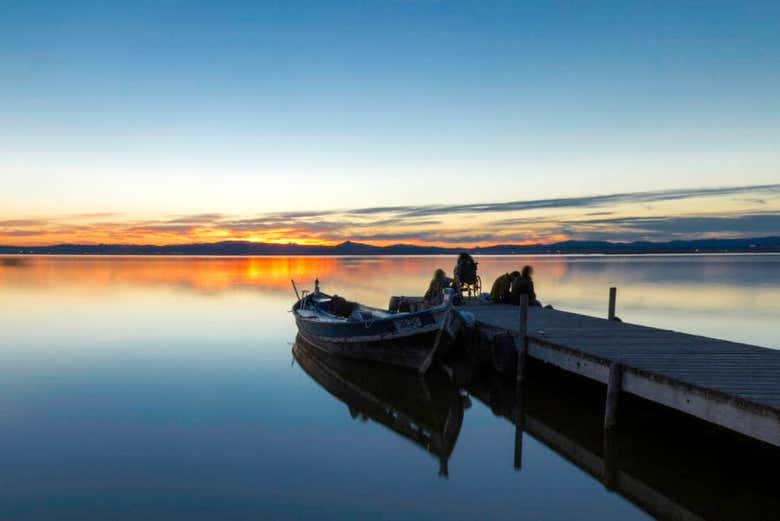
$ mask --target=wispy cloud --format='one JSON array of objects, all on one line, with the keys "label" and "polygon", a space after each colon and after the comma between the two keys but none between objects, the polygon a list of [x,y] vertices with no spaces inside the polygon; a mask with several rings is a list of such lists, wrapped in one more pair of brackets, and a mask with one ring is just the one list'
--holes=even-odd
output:
[{"label": "wispy cloud", "polygon": [[232,215],[215,212],[167,215],[156,219],[121,219],[119,214],[109,212],[63,216],[19,216],[0,220],[0,243],[13,243],[25,238],[25,243],[80,242],[122,242],[145,243],[206,242],[235,239],[275,242],[332,243],[349,239],[376,243],[407,242],[434,244],[478,244],[544,242],[568,239],[635,240],[655,240],[712,236],[780,235],[780,184],[653,191],[562,198],[534,199],[492,203],[383,206],[349,209],[268,212],[251,215]]},{"label": "wispy cloud", "polygon": [[780,212],[755,214],[718,216],[714,215],[650,217],[627,217],[566,222],[560,223],[568,232],[582,238],[605,240],[617,234],[625,240],[649,239],[662,240],[715,236],[726,237],[751,235],[755,236],[770,235],[780,235]]},{"label": "wispy cloud", "polygon": [[43,219],[10,219],[6,220],[0,220],[0,228],[16,227],[39,226],[45,225],[47,221]]},{"label": "wispy cloud", "polygon": [[182,223],[197,224],[213,222],[224,218],[225,216],[219,213],[199,213],[201,214],[185,215],[170,218],[166,221],[169,223]]},{"label": "wispy cloud", "polygon": [[25,230],[16,229],[12,230],[7,230],[2,232],[2,235],[13,237],[33,237],[38,235],[42,232],[35,230]]},{"label": "wispy cloud", "polygon": [[[595,208],[610,205],[629,203],[634,204],[667,201],[705,197],[711,197],[749,193],[759,193],[780,194],[780,184],[769,185],[671,190],[626,193],[591,196],[515,201],[495,203],[466,204],[462,205],[438,205],[403,207],[393,207],[387,211],[401,217],[413,217],[437,215],[448,215],[458,213],[514,212],[544,209],[584,208]],[[366,213],[373,209],[352,210],[351,213]]]}]

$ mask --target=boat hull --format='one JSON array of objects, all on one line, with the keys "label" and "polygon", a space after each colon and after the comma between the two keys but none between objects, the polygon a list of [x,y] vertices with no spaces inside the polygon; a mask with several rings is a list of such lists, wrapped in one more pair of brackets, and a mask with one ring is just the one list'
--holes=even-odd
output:
[{"label": "boat hull", "polygon": [[459,325],[457,313],[448,308],[438,308],[427,311],[367,322],[333,322],[316,320],[295,314],[296,322],[300,334],[309,343],[318,349],[331,355],[354,359],[365,360],[412,369],[424,374],[432,363],[437,352],[441,355],[448,349]]},{"label": "boat hull", "polygon": [[292,309],[300,335],[315,348],[331,355],[359,360],[364,360],[411,369],[424,374],[431,365],[437,353],[447,352],[463,323],[462,317],[452,308],[452,290],[445,290],[443,301],[441,305],[412,312],[397,312],[368,307],[353,302],[347,317],[343,309],[344,302],[321,292],[315,286],[315,291],[299,299]]},{"label": "boat hull", "polygon": [[432,363],[435,354],[437,331],[401,338],[385,340],[343,342],[312,334],[299,324],[299,334],[310,344],[317,349],[330,355],[359,360],[364,360],[412,369],[420,373],[425,373]]}]

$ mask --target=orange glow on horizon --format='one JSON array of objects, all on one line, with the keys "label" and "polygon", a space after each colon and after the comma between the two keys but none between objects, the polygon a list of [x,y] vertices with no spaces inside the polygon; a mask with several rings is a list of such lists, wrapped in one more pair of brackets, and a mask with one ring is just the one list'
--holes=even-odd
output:
[{"label": "orange glow on horizon", "polygon": [[619,200],[614,204],[579,204],[577,199],[561,203],[543,201],[540,208],[519,205],[518,209],[506,210],[502,203],[486,204],[486,209],[430,206],[416,207],[382,207],[353,210],[299,210],[251,214],[205,213],[183,214],[135,214],[116,212],[69,214],[62,215],[12,214],[0,216],[0,244],[20,247],[62,244],[176,245],[230,241],[245,241],[283,245],[332,246],[348,240],[378,246],[399,244],[459,248],[511,245],[549,244],[573,239],[620,241],[749,237],[751,227],[755,227],[755,236],[759,236],[778,214],[774,208],[780,207],[780,189],[773,191],[757,190],[755,198],[724,196],[675,196],[646,206]]},{"label": "orange glow on horizon", "polygon": [[379,240],[349,239],[332,239],[308,236],[284,235],[274,232],[267,234],[231,234],[224,231],[212,229],[202,232],[194,230],[186,234],[160,233],[149,231],[135,230],[131,233],[120,233],[97,230],[88,233],[66,234],[43,234],[33,239],[28,239],[22,236],[0,234],[0,244],[25,247],[48,246],[58,244],[77,244],[90,245],[109,244],[132,245],[151,245],[155,246],[220,242],[225,241],[245,241],[280,245],[293,244],[304,246],[334,246],[348,240],[359,243],[377,246],[389,246],[399,244],[452,248],[486,247],[498,244],[526,245],[566,241],[571,238],[565,234],[541,235],[529,234],[531,238],[524,240],[513,240],[469,241],[457,242],[453,239],[428,241],[417,239]]},{"label": "orange glow on horizon", "polygon": [[450,241],[425,241],[414,239],[405,240],[353,241],[378,246],[389,246],[399,244],[406,244],[418,246],[427,246],[451,248],[455,248],[462,247],[466,248],[477,247],[486,247],[490,246],[508,244],[520,246],[528,245],[552,243],[566,241],[572,238],[565,234],[540,235],[530,234],[532,238],[524,240],[507,240],[503,241],[497,240],[469,242],[458,243]]}]

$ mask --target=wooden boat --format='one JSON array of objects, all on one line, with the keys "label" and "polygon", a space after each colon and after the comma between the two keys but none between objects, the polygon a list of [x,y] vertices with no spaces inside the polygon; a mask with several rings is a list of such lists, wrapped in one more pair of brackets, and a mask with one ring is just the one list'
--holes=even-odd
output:
[{"label": "wooden boat", "polygon": [[317,348],[330,354],[350,358],[366,360],[408,368],[424,373],[428,370],[437,354],[441,354],[448,349],[463,323],[462,316],[452,307],[453,293],[452,289],[444,289],[443,304],[411,312],[383,310],[354,303],[354,308],[347,317],[337,313],[334,298],[320,291],[316,280],[314,292],[301,294],[292,309],[300,335]]},{"label": "wooden boat", "polygon": [[470,404],[469,399],[461,394],[458,388],[441,374],[420,375],[389,366],[383,366],[327,355],[307,342],[299,335],[293,348],[293,355],[297,363],[311,378],[332,395],[347,405],[351,418],[358,420],[371,420],[401,435],[434,456],[439,462],[439,475],[448,476],[448,460],[455,447],[463,421],[464,411]]}]

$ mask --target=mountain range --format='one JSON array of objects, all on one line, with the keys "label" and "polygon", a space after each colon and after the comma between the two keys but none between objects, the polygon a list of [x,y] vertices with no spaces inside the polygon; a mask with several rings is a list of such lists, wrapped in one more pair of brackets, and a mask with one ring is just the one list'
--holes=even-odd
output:
[{"label": "mountain range", "polygon": [[707,253],[730,252],[780,252],[780,236],[758,238],[679,240],[664,242],[649,242],[567,241],[548,244],[514,245],[510,244],[479,247],[443,247],[402,244],[379,246],[349,241],[332,246],[263,243],[246,241],[224,241],[220,242],[167,245],[101,244],[92,245],[80,244],[60,244],[45,246],[22,246],[0,245],[0,254],[44,254],[135,255],[360,255],[447,255],[461,252],[490,255],[525,254],[631,254],[654,253]]}]

